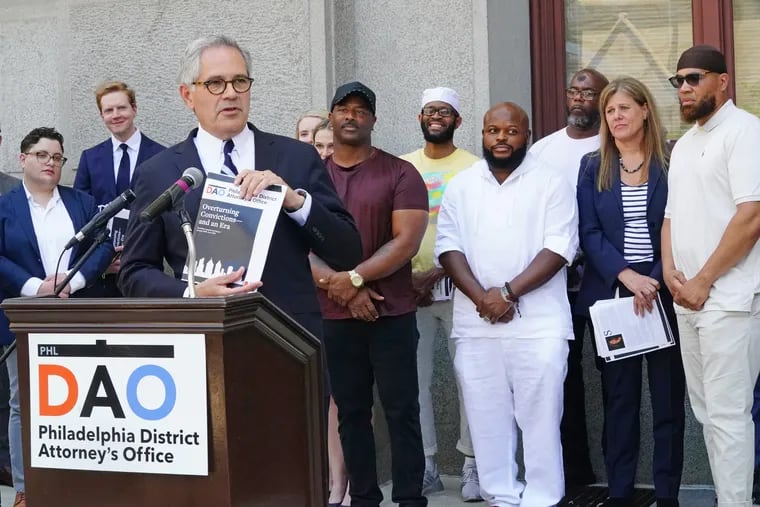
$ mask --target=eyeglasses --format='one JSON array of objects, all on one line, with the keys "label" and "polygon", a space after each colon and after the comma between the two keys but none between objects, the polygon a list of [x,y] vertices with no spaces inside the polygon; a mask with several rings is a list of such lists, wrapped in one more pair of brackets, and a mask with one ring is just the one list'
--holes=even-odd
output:
[{"label": "eyeglasses", "polygon": [[231,84],[234,91],[238,93],[244,93],[249,91],[254,80],[252,78],[245,76],[234,77],[232,80],[224,80],[220,78],[216,78],[205,81],[192,82],[191,84],[198,85],[204,85],[209,92],[214,95],[220,95],[225,92],[228,84]]},{"label": "eyeglasses", "polygon": [[422,108],[422,114],[426,116],[434,116],[437,112],[440,117],[444,118],[459,114],[452,108],[446,107],[440,107],[440,108],[432,106],[426,106]]},{"label": "eyeglasses", "polygon": [[683,76],[679,75],[675,75],[667,79],[673,87],[677,89],[681,88],[685,81],[689,86],[694,87],[698,86],[700,82],[707,74],[712,73],[716,73],[713,71],[707,71],[700,73],[690,73]]},{"label": "eyeglasses", "polygon": [[59,154],[52,155],[45,151],[38,151],[36,152],[27,152],[24,154],[30,155],[34,155],[39,163],[46,164],[52,159],[53,163],[61,168],[65,164],[68,159]]},{"label": "eyeglasses", "polygon": [[581,90],[576,88],[567,88],[566,91],[566,97],[569,99],[575,99],[579,97],[586,101],[589,101],[593,99],[598,95],[597,91],[590,89],[585,89]]}]

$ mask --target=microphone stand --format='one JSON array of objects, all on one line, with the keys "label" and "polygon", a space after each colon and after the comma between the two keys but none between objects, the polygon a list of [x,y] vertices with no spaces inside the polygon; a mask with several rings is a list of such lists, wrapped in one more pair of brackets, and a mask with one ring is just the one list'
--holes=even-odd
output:
[{"label": "microphone stand", "polygon": [[[61,292],[81,268],[84,263],[93,253],[99,245],[110,239],[110,234],[106,228],[102,228],[95,237],[92,244],[89,248],[79,259],[71,269],[67,275],[55,288],[52,297],[58,297]],[[0,358],[0,365],[6,362],[8,357],[15,349],[17,344],[15,339],[11,344],[7,346],[4,352]],[[50,297],[52,296],[42,296],[45,297]]]},{"label": "microphone stand", "polygon": [[195,298],[195,275],[196,253],[195,245],[193,235],[193,231],[190,217],[182,203],[178,203],[176,210],[179,216],[181,224],[181,227],[184,233],[188,248],[188,253],[186,261],[188,272],[188,294],[190,298]]}]

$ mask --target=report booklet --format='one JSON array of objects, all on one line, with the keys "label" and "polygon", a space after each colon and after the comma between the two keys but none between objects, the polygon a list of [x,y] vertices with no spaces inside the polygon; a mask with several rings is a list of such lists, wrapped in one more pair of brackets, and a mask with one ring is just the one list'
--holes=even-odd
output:
[{"label": "report booklet", "polygon": [[130,213],[129,209],[123,209],[112,218],[109,222],[108,227],[113,245],[116,247],[123,245]]},{"label": "report booklet", "polygon": [[[241,199],[233,177],[221,174],[208,174],[203,186],[203,195],[200,202],[193,233],[196,249],[196,262],[194,267],[195,281],[200,282],[207,279],[232,272],[242,266],[246,269],[243,280],[236,283],[241,286],[243,281],[253,282],[261,279],[271,240],[284,198],[284,189],[278,185],[272,185],[249,201]],[[188,265],[183,270],[183,280],[187,281]]]},{"label": "report booklet", "polygon": [[589,308],[598,355],[608,362],[646,353],[675,345],[675,340],[658,293],[657,299],[653,303],[653,312],[645,312],[644,317],[634,314],[633,297],[617,298],[598,301]]}]

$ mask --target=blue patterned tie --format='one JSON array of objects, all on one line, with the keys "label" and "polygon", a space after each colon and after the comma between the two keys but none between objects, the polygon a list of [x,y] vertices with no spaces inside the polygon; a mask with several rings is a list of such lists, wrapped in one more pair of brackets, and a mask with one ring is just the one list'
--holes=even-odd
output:
[{"label": "blue patterned tie", "polygon": [[224,166],[228,168],[234,175],[238,175],[238,171],[236,167],[231,158],[231,153],[234,148],[234,142],[230,139],[225,143],[224,148]]},{"label": "blue patterned tie", "polygon": [[123,143],[119,146],[123,151],[122,157],[119,165],[116,182],[116,190],[117,194],[121,194],[129,188],[130,180],[130,160],[128,152],[128,145]]}]

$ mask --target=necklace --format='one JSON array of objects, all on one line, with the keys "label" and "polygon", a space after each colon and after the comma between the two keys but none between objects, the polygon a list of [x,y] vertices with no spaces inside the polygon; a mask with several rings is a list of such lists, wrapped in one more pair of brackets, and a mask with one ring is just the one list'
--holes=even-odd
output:
[{"label": "necklace", "polygon": [[628,169],[624,164],[622,157],[620,157],[619,160],[619,164],[621,169],[625,172],[631,174],[638,172],[643,166],[644,161],[642,159],[642,162],[634,169]]}]

